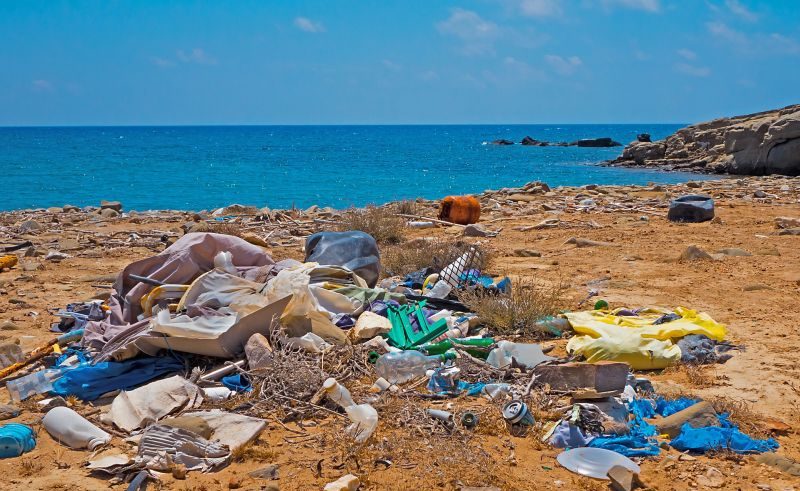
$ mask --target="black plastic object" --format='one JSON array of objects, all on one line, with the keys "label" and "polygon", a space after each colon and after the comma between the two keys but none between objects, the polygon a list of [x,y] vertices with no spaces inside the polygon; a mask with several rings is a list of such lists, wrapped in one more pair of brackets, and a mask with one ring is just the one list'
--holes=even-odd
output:
[{"label": "black plastic object", "polygon": [[708,196],[698,195],[686,195],[671,201],[669,208],[667,217],[670,221],[685,222],[692,222],[694,223],[707,221],[714,218],[714,202],[712,198]]},{"label": "black plastic object", "polygon": [[318,232],[308,237],[305,246],[306,255],[305,262],[316,262],[322,265],[336,265],[348,268],[365,280],[369,287],[375,287],[380,273],[380,256],[376,240],[370,235],[360,231],[348,231],[346,232]]}]

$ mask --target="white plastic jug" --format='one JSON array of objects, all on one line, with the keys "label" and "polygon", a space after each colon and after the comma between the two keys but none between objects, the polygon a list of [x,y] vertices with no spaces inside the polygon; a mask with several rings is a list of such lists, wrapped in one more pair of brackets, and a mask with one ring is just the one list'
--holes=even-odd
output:
[{"label": "white plastic jug", "polygon": [[96,426],[68,407],[55,407],[46,414],[42,422],[48,433],[56,440],[74,449],[80,449],[87,448],[91,451],[110,442],[112,436]]},{"label": "white plastic jug", "polygon": [[498,368],[502,368],[511,365],[513,358],[520,364],[524,365],[528,368],[532,368],[546,361],[554,359],[553,358],[543,354],[541,347],[537,344],[516,343],[508,341],[501,341],[497,343],[497,347],[490,352],[487,358],[489,364]]}]

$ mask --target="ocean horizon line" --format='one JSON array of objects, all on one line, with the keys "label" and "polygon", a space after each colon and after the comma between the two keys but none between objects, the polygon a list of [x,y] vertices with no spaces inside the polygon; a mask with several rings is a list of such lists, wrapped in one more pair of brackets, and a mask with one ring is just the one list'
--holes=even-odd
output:
[{"label": "ocean horizon line", "polygon": [[372,128],[381,127],[395,128],[400,127],[441,127],[445,126],[464,127],[499,126],[519,127],[524,126],[636,126],[644,125],[651,126],[687,126],[691,123],[679,122],[625,122],[619,123],[613,122],[591,123],[565,123],[551,122],[549,123],[341,123],[325,124],[283,123],[273,124],[265,123],[243,124],[108,124],[93,124],[83,125],[79,124],[49,125],[0,125],[0,130],[5,129],[67,129],[71,128],[82,129],[115,128],[224,128],[295,127],[309,128],[320,127],[334,128],[347,127],[368,127]]}]

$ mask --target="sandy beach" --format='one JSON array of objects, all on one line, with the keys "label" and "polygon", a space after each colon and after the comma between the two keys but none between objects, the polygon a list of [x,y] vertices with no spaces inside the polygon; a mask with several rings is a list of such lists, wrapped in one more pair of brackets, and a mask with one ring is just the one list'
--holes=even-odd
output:
[{"label": "sandy beach", "polygon": [[[800,178],[761,178],[749,177],[664,186],[592,186],[547,190],[535,185],[483,193],[480,225],[499,234],[494,237],[462,238],[462,226],[405,230],[403,243],[392,247],[424,247],[422,240],[432,237],[478,243],[491,253],[490,275],[509,275],[513,281],[564,282],[564,308],[574,310],[591,289],[614,307],[686,307],[703,311],[729,327],[728,340],[741,347],[727,363],[688,369],[682,366],[636,374],[650,378],[659,393],[681,393],[722,399],[755,424],[778,419],[792,429],[773,434],[780,444],[779,454],[800,460],[797,407],[800,400],[800,370],[797,366],[800,284],[800,238],[776,228],[776,217],[800,217]],[[269,426],[256,442],[219,473],[191,473],[185,481],[164,474],[161,489],[192,490],[240,489],[316,489],[348,472],[358,475],[363,489],[488,489],[605,489],[605,483],[571,474],[554,460],[560,451],[540,442],[537,431],[520,438],[508,434],[494,405],[483,398],[459,398],[442,401],[416,399],[404,401],[412,408],[471,408],[483,415],[474,433],[449,435],[405,427],[399,411],[382,413],[376,437],[360,448],[342,438],[344,419],[330,415],[299,422],[283,422],[265,413]],[[0,241],[8,245],[28,240],[41,255],[21,258],[18,266],[0,273],[0,317],[3,343],[18,339],[25,352],[50,339],[51,311],[72,302],[101,297],[120,270],[131,261],[154,255],[185,232],[186,226],[213,220],[211,216],[171,211],[125,214],[107,219],[94,212],[51,210],[0,213]],[[728,453],[687,456],[668,449],[642,463],[641,477],[651,489],[796,489],[797,479],[745,456]],[[83,464],[95,456],[59,445],[39,426],[42,415],[30,401],[19,416],[10,420],[33,425],[39,431],[36,449],[20,458],[0,461],[6,480],[1,489],[76,490],[125,489],[126,485],[89,475]],[[259,239],[273,259],[303,259],[302,244],[306,234],[329,227],[342,211],[314,208],[306,210],[271,210],[266,223],[244,214],[230,221],[230,229]],[[668,199],[690,193],[709,194],[716,201],[716,219],[706,223],[682,224],[666,221]],[[413,211],[421,216],[434,217],[439,202],[418,200]],[[567,338],[539,339],[555,356],[563,356]],[[711,259],[678,260],[691,244],[711,254]],[[270,464],[279,466],[276,480],[247,475]],[[134,448],[117,435],[102,455]],[[49,251],[61,251],[67,256],[59,261],[44,259]],[[80,413],[96,413],[91,405],[74,402]],[[362,396],[370,380],[350,390]],[[39,225],[21,229],[19,225],[31,219]],[[8,402],[8,391],[0,388],[0,402]],[[246,402],[248,396],[239,396],[229,408]],[[725,250],[738,249],[747,252],[739,256]],[[535,415],[546,420],[546,409]]]}]

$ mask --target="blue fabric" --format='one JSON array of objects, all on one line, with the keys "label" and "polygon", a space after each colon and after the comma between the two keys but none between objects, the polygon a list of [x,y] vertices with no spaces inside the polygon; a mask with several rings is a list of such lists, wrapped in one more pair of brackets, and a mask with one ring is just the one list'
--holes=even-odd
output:
[{"label": "blue fabric", "polygon": [[705,452],[712,450],[728,449],[737,453],[760,453],[773,451],[779,447],[778,442],[772,438],[763,440],[755,439],[741,432],[738,427],[730,422],[727,414],[719,414],[720,426],[713,426],[698,428],[693,428],[687,423],[681,427],[681,433],[669,443],[672,447],[680,451]]},{"label": "blue fabric", "polygon": [[224,376],[221,380],[222,384],[229,389],[236,392],[248,392],[252,391],[252,385],[249,379],[244,375],[240,373]]},{"label": "blue fabric", "polygon": [[17,457],[32,450],[36,444],[36,435],[32,428],[26,425],[15,423],[11,423],[0,426],[0,458],[8,458]]},{"label": "blue fabric", "polygon": [[672,400],[667,400],[660,396],[656,401],[656,412],[662,416],[666,417],[681,411],[699,402],[699,399],[695,399],[684,397]]},{"label": "blue fabric", "polygon": [[73,395],[84,401],[94,401],[104,394],[116,390],[129,390],[160,376],[168,373],[180,371],[184,368],[183,362],[171,356],[165,357],[147,357],[128,360],[121,362],[102,362],[94,365],[83,363],[74,368],[64,369],[61,376],[53,382],[52,394],[64,397]]},{"label": "blue fabric", "polygon": [[434,373],[429,380],[427,386],[428,390],[440,396],[457,396],[464,392],[471,396],[479,396],[486,384],[481,382],[471,383],[459,380],[455,381],[449,377],[440,375],[441,369],[436,369]]},{"label": "blue fabric", "polygon": [[585,435],[581,429],[577,426],[573,425],[567,421],[561,421],[554,430],[550,438],[549,443],[556,448],[575,448],[588,446],[595,437]]}]

